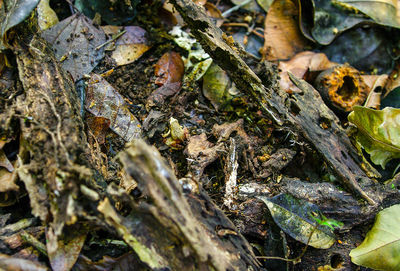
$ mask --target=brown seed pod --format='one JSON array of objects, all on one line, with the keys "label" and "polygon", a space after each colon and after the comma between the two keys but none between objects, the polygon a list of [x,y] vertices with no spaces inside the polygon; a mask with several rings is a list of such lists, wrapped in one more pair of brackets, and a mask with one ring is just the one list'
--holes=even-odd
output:
[{"label": "brown seed pod", "polygon": [[368,86],[366,85],[361,76],[359,71],[347,64],[343,65],[340,65],[326,70],[317,76],[314,85],[321,95],[327,105],[338,112],[350,112],[355,105],[362,105],[368,96],[369,90]]}]

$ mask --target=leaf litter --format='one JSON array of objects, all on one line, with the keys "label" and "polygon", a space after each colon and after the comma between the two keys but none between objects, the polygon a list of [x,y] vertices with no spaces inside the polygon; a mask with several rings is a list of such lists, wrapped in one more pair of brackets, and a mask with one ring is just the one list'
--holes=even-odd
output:
[{"label": "leaf litter", "polygon": [[[48,183],[62,192],[60,196],[44,189],[41,172],[28,163],[30,158],[39,161],[37,152],[31,157],[25,155],[27,148],[32,151],[32,142],[52,135],[56,130],[51,122],[45,122],[29,111],[24,115],[22,135],[31,139],[17,147],[10,161],[3,159],[5,165],[13,164],[15,173],[2,168],[12,185],[1,181],[0,208],[8,206],[16,207],[19,200],[27,202],[26,188],[32,204],[32,212],[44,221],[56,217],[47,230],[32,231],[33,219],[28,226],[22,218],[14,227],[24,227],[30,232],[23,244],[16,236],[11,237],[1,233],[0,244],[4,239],[16,249],[26,265],[43,261],[32,253],[39,250],[54,270],[78,270],[134,267],[141,271],[143,262],[153,268],[180,268],[185,258],[201,262],[207,257],[213,269],[224,270],[230,265],[263,270],[259,264],[269,268],[272,261],[278,264],[278,269],[292,264],[295,270],[321,269],[326,262],[331,262],[331,268],[336,266],[330,255],[339,255],[339,265],[349,266],[348,252],[363,239],[355,228],[369,223],[377,211],[344,191],[349,187],[337,188],[338,174],[320,156],[328,155],[321,151],[316,153],[313,145],[288,127],[278,127],[266,112],[258,106],[233,76],[216,64],[221,64],[218,54],[212,54],[204,41],[195,35],[202,45],[185,31],[182,24],[188,14],[176,18],[173,23],[182,22],[171,31],[151,26],[144,12],[149,6],[156,15],[159,10],[146,3],[138,17],[126,24],[142,26],[114,26],[106,48],[104,32],[81,14],[75,14],[52,28],[58,30],[50,35],[47,29],[43,34],[52,44],[57,59],[75,80],[86,79],[85,126],[88,137],[89,149],[75,162],[96,169],[90,179],[80,164],[79,179],[74,171],[56,171],[54,180],[50,175]],[[268,59],[279,59],[281,86],[288,96],[282,95],[289,118],[308,118],[306,111],[313,112],[307,123],[318,126],[321,140],[315,143],[339,146],[337,153],[348,167],[352,167],[353,153],[327,138],[331,129],[341,137],[346,137],[338,124],[346,122],[346,115],[335,115],[324,107],[324,102],[314,88],[296,77],[314,84],[318,74],[341,63],[330,62],[323,53],[297,52],[314,47],[311,41],[327,42],[346,29],[325,33],[306,28],[307,2],[302,0],[299,7],[303,13],[292,11],[291,22],[301,42],[294,38],[285,50],[271,51]],[[222,21],[240,24],[240,31],[234,26],[222,26],[226,33],[222,40],[251,66],[264,85],[274,89],[278,82],[272,80],[277,72],[275,65],[257,65],[257,47],[282,48],[283,43],[265,33],[265,45],[252,42],[249,35],[278,31],[268,21],[283,2],[252,1],[246,6],[225,1],[197,1],[207,9],[213,23],[221,26]],[[385,190],[375,181],[371,185],[369,176],[380,176],[368,168],[368,176],[357,174],[362,187],[374,188],[379,203],[391,204],[397,200],[395,181],[390,190]],[[260,256],[275,251],[288,262],[277,259],[271,261],[255,260],[241,234],[252,241]],[[324,226],[331,214],[337,219],[343,219],[346,231],[332,231]],[[200,239],[178,221],[201,224],[207,230]],[[370,77],[368,87],[379,95],[385,84],[383,76]],[[305,248],[301,261],[290,262],[290,257],[297,254],[298,242],[320,248],[325,252]],[[85,36],[78,40],[88,48],[82,55],[75,45],[68,48],[68,34]],[[240,32],[242,44],[247,48],[254,47],[249,55],[230,37]],[[32,141],[27,123],[44,132]],[[114,159],[126,142],[132,142],[122,155],[121,164]],[[295,195],[301,200],[277,200],[283,193]],[[157,151],[135,138],[143,138],[158,149],[167,162],[161,159]],[[64,180],[70,185],[72,197],[65,197]],[[210,200],[207,192],[228,215],[232,222]],[[225,246],[233,248],[234,253],[222,253],[218,249]],[[83,233],[74,229],[94,226],[95,230]],[[222,243],[205,242],[202,247],[197,246],[205,237]],[[373,155],[362,161],[362,167],[369,168],[368,158],[376,162]],[[270,213],[256,197],[261,195],[270,209]],[[278,248],[271,249],[271,237],[276,238]],[[93,15],[97,23],[110,20]],[[279,30],[276,35],[287,38],[287,32]],[[340,49],[336,59],[344,59],[345,54]],[[55,199],[50,208],[45,204],[50,197]],[[39,49],[34,44],[28,46],[33,53]],[[2,106],[11,102],[7,98],[0,100]],[[2,115],[2,123],[10,123],[6,115]],[[234,58],[226,57],[222,68]],[[68,219],[60,219],[65,208]],[[122,28],[127,31],[115,40],[115,34],[121,34]],[[392,169],[396,159],[386,164]],[[202,248],[214,252],[207,256]],[[53,83],[52,78],[37,76]],[[24,86],[29,86],[28,80],[22,79]],[[108,251],[98,254],[98,247]],[[354,53],[353,63],[360,61]],[[177,238],[171,246],[170,236]],[[339,38],[335,46],[343,46]],[[5,263],[10,258],[4,257],[0,262]],[[191,248],[176,246],[177,242]],[[209,94],[217,90],[224,94]],[[65,65],[71,58],[75,63]],[[295,176],[301,179],[291,179],[286,176]],[[66,78],[58,73],[55,78]],[[16,162],[16,151],[21,163]],[[114,14],[105,10],[101,14]],[[249,80],[242,74],[242,81]],[[292,19],[300,15],[300,21]],[[219,40],[216,34],[211,40]],[[10,158],[10,149],[5,152]],[[58,230],[64,226],[63,234]]]}]

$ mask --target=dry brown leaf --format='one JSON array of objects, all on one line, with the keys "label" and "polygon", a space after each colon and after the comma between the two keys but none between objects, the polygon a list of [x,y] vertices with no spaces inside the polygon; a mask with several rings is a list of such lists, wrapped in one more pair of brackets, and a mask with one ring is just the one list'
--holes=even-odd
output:
[{"label": "dry brown leaf", "polygon": [[218,143],[220,144],[215,145],[207,140],[207,137],[205,133],[201,133],[203,134],[192,136],[189,138],[187,146],[184,152],[191,160],[189,161],[193,161],[190,166],[194,171],[195,176],[202,176],[204,170],[206,166],[210,164],[218,158],[220,154],[223,149],[223,143]]},{"label": "dry brown leaf", "polygon": [[14,170],[14,168],[12,164],[8,159],[6,155],[2,149],[0,149],[0,167],[6,168],[9,172],[13,172]]},{"label": "dry brown leaf", "polygon": [[184,71],[184,65],[183,61],[179,53],[172,51],[164,54],[158,61],[155,67],[155,73],[157,77],[155,83],[160,86],[161,86],[167,83],[172,83],[181,82],[183,77]]},{"label": "dry brown leaf", "polygon": [[76,13],[43,32],[42,37],[48,41],[52,45],[57,59],[61,62],[61,66],[70,73],[75,81],[81,79],[85,74],[89,74],[104,56],[104,49],[103,47],[96,49],[97,47],[105,42],[105,35],[102,29],[99,29],[93,25],[91,20],[82,14]]},{"label": "dry brown leaf", "polygon": [[110,128],[125,140],[129,142],[130,140],[141,136],[141,125],[137,119],[129,110],[126,103],[121,95],[102,77],[96,74],[92,74],[88,83],[85,107],[88,111],[97,117],[102,117],[110,120]]},{"label": "dry brown leaf", "polygon": [[123,29],[127,32],[117,39],[116,44],[115,42],[116,47],[112,54],[112,57],[116,62],[118,66],[125,65],[133,62],[139,58],[147,51],[152,47],[149,46],[149,42],[147,38],[147,32],[143,29],[137,26],[127,26]]},{"label": "dry brown leaf", "polygon": [[48,255],[50,263],[52,270],[57,271],[66,271],[71,269],[77,260],[85,241],[87,233],[79,233],[77,232],[71,233],[67,236],[59,237],[58,238],[53,234],[52,234],[51,230],[46,230],[46,237],[47,243],[46,243]]},{"label": "dry brown leaf", "polygon": [[383,90],[386,84],[387,84],[388,78],[389,76],[385,74],[381,75],[363,75],[361,76],[366,84],[370,88],[370,92],[368,96],[364,106],[370,108],[379,109],[380,107]]},{"label": "dry brown leaf", "polygon": [[224,17],[223,17],[221,12],[214,4],[207,2],[204,4],[205,10],[206,8],[207,15],[208,15],[215,20],[217,27],[219,27],[223,24],[224,20]]},{"label": "dry brown leaf", "polygon": [[6,255],[7,254],[0,254],[0,270],[11,271],[48,271],[49,269],[45,266],[37,262],[36,262],[29,260],[15,257]]},{"label": "dry brown leaf", "polygon": [[288,0],[275,0],[270,7],[264,23],[265,27],[264,36],[264,45],[262,50],[263,58],[270,61],[282,59],[289,59],[297,53],[304,50],[305,47],[308,43],[307,39],[303,36],[298,25],[298,9],[292,1]]},{"label": "dry brown leaf", "polygon": [[396,88],[400,86],[400,63],[398,63],[393,70],[389,76],[388,80],[385,87],[386,91],[385,96],[389,93]]},{"label": "dry brown leaf", "polygon": [[181,89],[182,81],[184,73],[184,65],[183,61],[181,57],[178,53],[172,51],[164,54],[159,60],[155,66],[155,73],[157,77],[155,83],[161,87],[157,88],[147,99],[147,106],[153,106],[157,104],[162,104],[165,100],[167,98],[177,93]]},{"label": "dry brown leaf", "polygon": [[304,79],[308,71],[309,72],[313,72],[322,71],[335,66],[339,64],[332,62],[331,63],[324,53],[316,53],[309,51],[305,51],[296,55],[288,61],[281,61],[278,67],[280,71],[280,81],[279,81],[281,89],[288,93],[299,92],[301,91],[293,84],[289,78],[288,73],[289,72],[296,76],[298,78]]},{"label": "dry brown leaf", "polygon": [[17,177],[16,171],[12,172],[7,171],[5,168],[0,168],[0,192],[17,191],[19,190],[19,186],[15,184]]}]

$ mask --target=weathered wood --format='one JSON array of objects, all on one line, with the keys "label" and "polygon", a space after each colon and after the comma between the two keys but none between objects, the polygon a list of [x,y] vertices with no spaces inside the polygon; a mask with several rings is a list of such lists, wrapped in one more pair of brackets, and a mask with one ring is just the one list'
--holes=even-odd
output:
[{"label": "weathered wood", "polygon": [[[323,107],[323,102],[320,96],[312,91],[307,97],[313,99],[306,101],[298,95],[294,99],[289,97],[278,86],[274,78],[270,78],[268,89],[259,78],[240,57],[241,50],[231,37],[227,37],[209,18],[205,13],[203,9],[190,0],[170,0],[174,5],[190,28],[192,33],[199,41],[205,50],[220,67],[224,69],[242,92],[247,93],[257,101],[264,112],[279,126],[286,127],[294,133],[303,136],[321,155],[342,183],[361,196],[371,204],[376,204],[375,200],[379,200],[376,195],[368,194],[361,188],[356,178],[363,178],[368,181],[368,177],[362,168],[360,158],[344,132],[338,125],[334,124],[326,128],[320,127],[320,119],[326,117],[332,118],[334,114],[327,108],[323,108],[323,113],[316,110],[309,111],[311,105],[319,108]],[[297,116],[293,109],[297,107],[301,114]]]},{"label": "weathered wood", "polygon": [[[152,223],[141,224],[147,229],[141,232],[135,231],[135,236],[144,244],[150,244],[164,262],[168,262],[173,270],[260,270],[260,265],[256,259],[249,244],[240,233],[238,233],[233,224],[214,204],[203,190],[196,185],[195,181],[191,184],[192,192],[184,193],[179,182],[156,149],[149,146],[141,140],[134,140],[125,151],[118,154],[126,172],[138,182],[138,186],[145,196],[147,204],[130,205],[138,214],[141,206],[145,208],[151,217]],[[175,236],[170,241],[175,239],[174,243],[179,244],[179,247],[171,247],[169,251],[163,247],[172,245],[166,242],[166,236]],[[158,237],[154,239],[146,233],[158,232]],[[184,257],[179,257],[183,251]]]}]

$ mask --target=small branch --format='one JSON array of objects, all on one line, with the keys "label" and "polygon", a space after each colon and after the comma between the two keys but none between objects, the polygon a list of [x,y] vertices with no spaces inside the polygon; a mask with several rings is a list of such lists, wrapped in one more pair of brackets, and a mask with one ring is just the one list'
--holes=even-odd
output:
[{"label": "small branch", "polygon": [[114,41],[127,32],[125,31],[127,30],[124,30],[122,31],[116,35],[116,36],[102,44],[96,47],[95,50],[99,50],[100,49],[106,45]]}]

